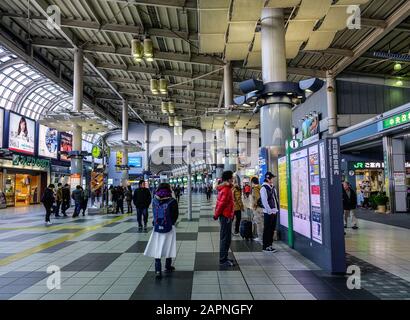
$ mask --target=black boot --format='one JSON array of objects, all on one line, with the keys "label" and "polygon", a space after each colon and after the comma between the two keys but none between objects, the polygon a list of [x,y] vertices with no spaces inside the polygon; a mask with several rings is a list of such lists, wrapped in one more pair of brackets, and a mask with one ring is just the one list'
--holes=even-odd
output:
[{"label": "black boot", "polygon": [[165,271],[169,273],[170,272],[171,272],[175,271],[175,267],[172,266],[171,263],[172,265],[172,260],[171,258],[167,258],[166,260]]},{"label": "black boot", "polygon": [[161,259],[155,259],[155,274],[157,279],[161,278],[162,276],[162,271],[161,273],[162,268],[161,263]]}]

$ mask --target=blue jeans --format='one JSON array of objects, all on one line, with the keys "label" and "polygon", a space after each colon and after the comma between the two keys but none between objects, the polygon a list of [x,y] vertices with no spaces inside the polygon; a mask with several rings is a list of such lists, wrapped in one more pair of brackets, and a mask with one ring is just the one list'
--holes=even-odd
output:
[{"label": "blue jeans", "polygon": [[147,226],[148,216],[148,208],[137,208],[137,216],[138,226],[141,227],[142,227],[142,218],[143,216],[144,226]]},{"label": "blue jeans", "polygon": [[82,203],[80,202],[75,202],[74,214],[72,215],[75,217],[79,215],[82,207]]},{"label": "blue jeans", "polygon": [[220,262],[221,264],[225,263],[228,259],[228,254],[231,243],[232,233],[232,220],[223,216],[220,216],[219,218],[221,230],[220,228]]}]

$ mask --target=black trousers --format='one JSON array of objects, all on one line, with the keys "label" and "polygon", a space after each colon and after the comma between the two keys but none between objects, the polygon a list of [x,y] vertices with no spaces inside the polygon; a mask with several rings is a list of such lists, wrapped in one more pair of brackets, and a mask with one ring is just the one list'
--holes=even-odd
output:
[{"label": "black trousers", "polygon": [[207,200],[210,200],[211,198],[211,193],[209,192],[206,193]]},{"label": "black trousers", "polygon": [[142,227],[142,220],[143,220],[145,228],[147,226],[148,216],[148,208],[137,208],[137,218],[138,226],[141,227]]},{"label": "black trousers", "polygon": [[66,211],[70,206],[70,200],[63,200],[62,202],[62,206],[61,208],[63,215],[66,215]]},{"label": "black trousers", "polygon": [[225,263],[228,259],[228,254],[231,243],[232,233],[232,220],[223,216],[219,216],[220,226],[220,264]]},{"label": "black trousers", "polygon": [[[156,272],[160,272],[162,271],[161,260],[162,259],[155,259],[155,270]],[[172,258],[166,258],[165,269],[168,270],[171,268],[172,260]]]},{"label": "black trousers", "polygon": [[276,214],[270,214],[264,213],[264,223],[263,242],[263,249],[265,249],[273,244],[273,238],[274,232],[276,225]]},{"label": "black trousers", "polygon": [[234,212],[236,218],[235,223],[235,233],[239,233],[241,218],[241,213],[243,213],[239,210]]},{"label": "black trousers", "polygon": [[50,217],[52,213],[52,205],[44,205],[46,211],[45,222],[50,222]]},{"label": "black trousers", "polygon": [[124,213],[124,204],[123,200],[117,200],[116,203],[116,214],[120,213],[119,212],[120,210],[123,215]]},{"label": "black trousers", "polygon": [[128,201],[127,199],[127,208],[128,206],[127,211],[127,213],[132,213],[133,211],[132,205],[132,201],[130,200]]}]

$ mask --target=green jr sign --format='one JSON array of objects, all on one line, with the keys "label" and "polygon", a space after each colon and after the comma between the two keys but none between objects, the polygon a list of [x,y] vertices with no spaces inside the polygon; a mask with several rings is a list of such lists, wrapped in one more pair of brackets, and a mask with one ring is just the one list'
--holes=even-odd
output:
[{"label": "green jr sign", "polygon": [[46,159],[40,159],[35,157],[18,155],[13,155],[13,159],[12,163],[17,166],[19,165],[26,166],[37,167],[41,169],[46,169],[50,167],[50,161]]},{"label": "green jr sign", "polygon": [[382,127],[383,130],[389,129],[394,127],[401,126],[399,125],[410,123],[410,111],[404,113],[393,116],[383,120]]}]

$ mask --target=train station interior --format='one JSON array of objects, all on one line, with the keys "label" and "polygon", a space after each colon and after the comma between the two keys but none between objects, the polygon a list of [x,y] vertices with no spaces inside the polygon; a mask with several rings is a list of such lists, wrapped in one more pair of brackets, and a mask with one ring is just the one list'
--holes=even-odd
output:
[{"label": "train station interior", "polygon": [[0,300],[207,300],[410,300],[410,1],[400,0],[0,0]]}]

